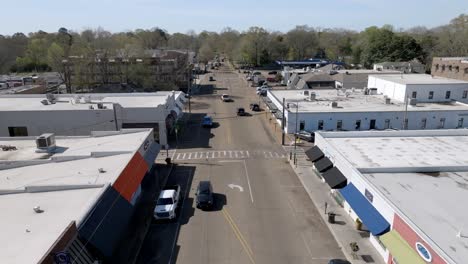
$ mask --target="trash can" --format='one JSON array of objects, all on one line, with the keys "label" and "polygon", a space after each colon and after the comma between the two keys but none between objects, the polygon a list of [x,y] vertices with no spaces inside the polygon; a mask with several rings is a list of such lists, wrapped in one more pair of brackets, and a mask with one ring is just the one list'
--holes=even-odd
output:
[{"label": "trash can", "polygon": [[328,222],[333,224],[334,222],[335,224],[335,218],[336,214],[332,212],[329,212],[328,215]]},{"label": "trash can", "polygon": [[355,224],[356,230],[359,230],[359,232],[362,228],[362,222],[358,219],[356,219]]}]

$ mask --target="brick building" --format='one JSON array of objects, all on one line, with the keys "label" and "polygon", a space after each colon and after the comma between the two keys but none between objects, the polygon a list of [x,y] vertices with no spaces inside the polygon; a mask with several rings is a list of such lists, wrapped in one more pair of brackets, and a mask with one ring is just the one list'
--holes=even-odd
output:
[{"label": "brick building", "polygon": [[468,57],[434,57],[432,62],[431,75],[437,76],[456,79],[468,81]]}]

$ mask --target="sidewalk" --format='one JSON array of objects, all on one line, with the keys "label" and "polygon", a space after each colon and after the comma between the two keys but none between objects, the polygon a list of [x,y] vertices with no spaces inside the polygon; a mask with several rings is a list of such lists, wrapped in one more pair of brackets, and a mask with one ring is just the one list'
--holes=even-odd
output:
[{"label": "sidewalk", "polygon": [[168,166],[160,164],[154,164],[155,168],[153,173],[153,177],[144,183],[148,185],[147,189],[142,191],[142,197],[137,207],[135,209],[131,221],[125,234],[121,240],[120,244],[115,252],[116,252],[112,259],[112,263],[123,263],[121,264],[136,263],[140,250],[146,235],[152,222],[154,201],[162,186],[164,186],[168,178],[172,171],[173,166],[168,167]]},{"label": "sidewalk", "polygon": [[[367,236],[363,237],[355,228],[355,225],[351,218],[343,208],[339,206],[330,193],[330,189],[326,183],[321,181],[315,173],[311,163],[307,158],[302,148],[299,148],[297,155],[297,166],[293,164],[293,160],[290,160],[290,164],[305,188],[314,204],[321,213],[322,218],[327,225],[340,246],[346,258],[354,264],[374,263],[381,264],[385,263],[381,256],[370,242]],[[327,205],[327,212],[333,212],[337,214],[335,219],[338,223],[332,224],[328,223],[328,215],[324,213],[325,207],[325,202]],[[357,254],[352,252],[349,244],[356,241],[360,249]]]}]

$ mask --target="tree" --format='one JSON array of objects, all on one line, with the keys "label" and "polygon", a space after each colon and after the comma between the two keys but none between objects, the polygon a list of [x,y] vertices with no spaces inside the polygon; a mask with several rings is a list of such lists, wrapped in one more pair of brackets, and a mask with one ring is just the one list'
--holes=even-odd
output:
[{"label": "tree", "polygon": [[286,36],[288,44],[291,50],[291,59],[301,60],[299,59],[306,59],[307,57],[311,57],[313,49],[319,44],[317,39],[315,30],[305,25],[297,26],[294,29],[287,32]]}]

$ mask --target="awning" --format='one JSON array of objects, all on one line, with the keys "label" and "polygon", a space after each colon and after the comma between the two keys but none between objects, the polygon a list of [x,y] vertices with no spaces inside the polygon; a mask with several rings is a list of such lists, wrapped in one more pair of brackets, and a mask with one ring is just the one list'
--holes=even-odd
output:
[{"label": "awning", "polygon": [[323,157],[315,162],[315,167],[319,172],[323,172],[333,167],[333,163],[326,157]]},{"label": "awning", "polygon": [[332,189],[340,189],[346,186],[347,184],[347,180],[341,172],[340,170],[339,170],[335,167],[332,168],[324,172],[322,175],[325,180]]},{"label": "awning", "polygon": [[400,235],[397,231],[393,230],[382,236],[378,238],[381,239],[380,240],[390,252],[393,257],[397,260],[399,264],[427,264],[418,254]]},{"label": "awning", "polygon": [[305,153],[309,159],[313,162],[314,162],[320,159],[324,156],[323,152],[321,151],[319,147],[315,146],[313,147],[305,152]]},{"label": "awning", "polygon": [[390,227],[389,223],[385,219],[361,193],[351,182],[348,185],[339,191],[355,212],[370,231],[374,236],[379,236],[389,231]]}]

